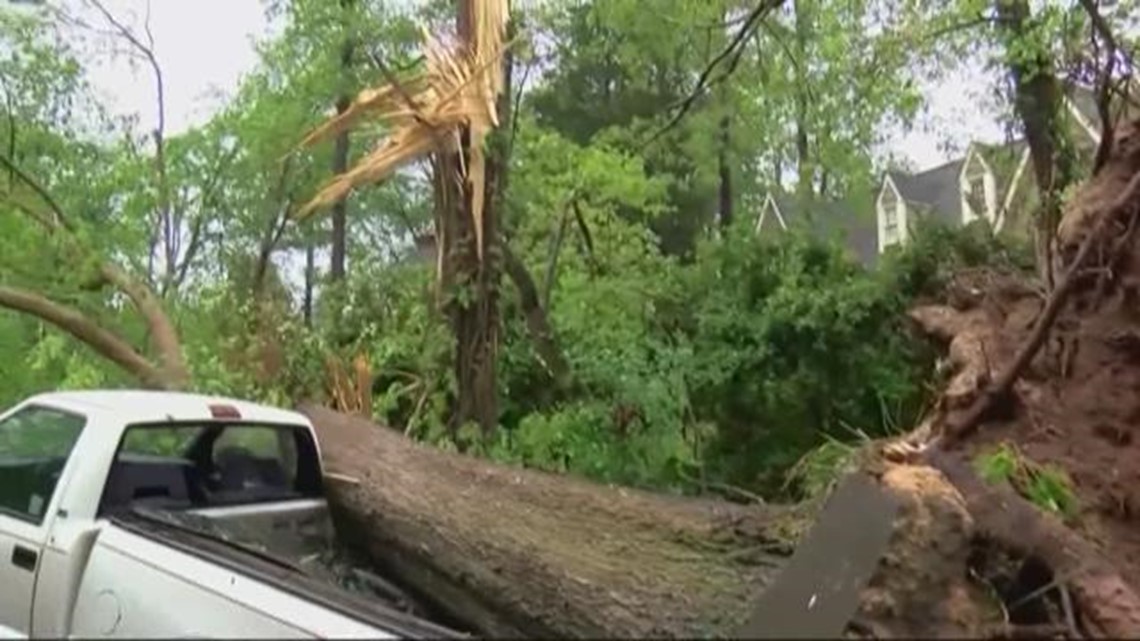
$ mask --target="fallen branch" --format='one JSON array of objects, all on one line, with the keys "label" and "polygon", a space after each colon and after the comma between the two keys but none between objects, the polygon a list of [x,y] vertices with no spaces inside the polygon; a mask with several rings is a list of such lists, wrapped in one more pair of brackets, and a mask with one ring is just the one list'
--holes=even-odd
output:
[{"label": "fallen branch", "polygon": [[[153,348],[157,354],[162,372],[163,388],[172,389],[184,388],[189,384],[190,375],[183,356],[178,332],[159,298],[149,286],[114,263],[106,260],[100,260],[98,269],[101,277],[127,296],[146,323]],[[16,203],[16,207],[44,229],[47,234],[52,235],[62,232],[81,253],[92,254],[91,249],[80,242],[74,226],[59,203],[41,183],[14,163],[11,159],[0,153],[0,165],[12,171],[20,181],[35,192],[49,208],[53,216],[45,216],[31,207]],[[131,367],[127,367],[128,371],[138,373]]]},{"label": "fallen branch", "polygon": [[157,389],[169,389],[169,382],[161,369],[157,368],[125,340],[104,328],[77,310],[57,303],[39,294],[9,287],[0,286],[0,307],[28,314],[53,325],[69,334],[136,377],[146,386]]}]

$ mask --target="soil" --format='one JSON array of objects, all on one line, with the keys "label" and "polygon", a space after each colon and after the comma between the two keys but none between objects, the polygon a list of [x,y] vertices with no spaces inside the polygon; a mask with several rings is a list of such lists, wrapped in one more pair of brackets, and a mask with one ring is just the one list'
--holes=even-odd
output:
[{"label": "soil", "polygon": [[[1140,135],[1135,122],[1122,129],[1106,167],[1077,191],[1059,229],[1058,254],[1071,262],[1086,239],[1091,243],[1090,262],[1073,272],[1076,284],[1049,331],[1046,342],[1017,378],[1010,393],[993,401],[977,429],[955,444],[953,454],[959,467],[1005,443],[1012,444],[1023,457],[1035,463],[1053,465],[1067,473],[1078,502],[1078,512],[1041,539],[1068,540],[1068,546],[1088,546],[1087,555],[1105,559],[1095,578],[1073,589],[1086,591],[1086,607],[1092,597],[1106,601],[1110,628],[1140,634],[1140,615],[1134,595],[1140,584],[1140,255],[1134,233],[1138,225],[1140,198],[1134,188],[1140,167]],[[1028,277],[976,270],[958,275],[951,283],[942,302],[913,309],[911,317],[925,333],[945,343],[952,376],[920,439],[928,440],[989,392],[1027,341],[1047,298]],[[991,529],[1006,530],[1006,539],[1018,536],[1012,513],[979,502],[970,506],[975,519],[989,518]],[[1056,583],[1068,584],[1069,578],[1056,576]],[[1128,597],[1111,604],[1118,592]],[[1065,557],[1059,546],[1055,558]]]},{"label": "soil", "polygon": [[[1070,310],[1059,318],[1052,337],[1014,387],[1015,399],[1008,418],[984,422],[975,434],[963,443],[962,454],[971,459],[989,452],[1002,443],[1013,443],[1024,457],[1036,463],[1057,465],[1069,474],[1081,508],[1074,525],[1121,565],[1121,573],[1131,584],[1140,585],[1140,357],[1140,327],[1125,311],[1113,306],[1090,315]],[[943,398],[944,410],[966,407],[976,397],[981,385],[1012,360],[1043,300],[1029,288],[1001,287],[1017,280],[1011,275],[988,274],[989,285],[982,299],[959,311],[947,306],[924,307],[911,314],[940,335],[953,334],[949,358],[962,361]],[[978,275],[973,274],[964,282],[954,282],[955,289],[973,288]]]}]

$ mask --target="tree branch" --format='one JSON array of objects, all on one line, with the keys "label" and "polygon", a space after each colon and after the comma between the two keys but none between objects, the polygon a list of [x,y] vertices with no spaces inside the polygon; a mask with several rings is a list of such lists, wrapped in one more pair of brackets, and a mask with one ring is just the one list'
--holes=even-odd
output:
[{"label": "tree branch", "polygon": [[1101,119],[1101,139],[1097,149],[1094,164],[1094,175],[1103,167],[1107,160],[1113,144],[1115,124],[1112,120],[1110,105],[1112,97],[1112,79],[1119,53],[1125,56],[1130,75],[1133,62],[1129,52],[1122,49],[1109,24],[1099,11],[1095,0],[1079,0],[1090,20],[1095,34],[1107,47],[1105,68],[1099,70],[1097,86],[1097,107],[1098,115]]},{"label": "tree branch", "polygon": [[505,239],[500,242],[505,270],[517,288],[526,323],[540,361],[544,365],[558,389],[564,389],[569,385],[571,378],[570,366],[556,340],[545,309],[540,304],[537,290],[534,281],[526,267],[510,248],[508,243]]},{"label": "tree branch", "polygon": [[270,217],[265,233],[262,237],[256,264],[254,268],[252,288],[255,298],[261,294],[272,253],[278,245],[290,219],[290,213],[292,206],[292,198],[286,195],[286,188],[293,164],[294,156],[290,155],[284,160],[274,192],[273,202],[276,206],[275,217]]},{"label": "tree branch", "polygon": [[[732,72],[739,61],[744,44],[763,18],[783,4],[784,0],[761,0],[760,4],[751,10],[743,24],[726,47],[709,62],[699,76],[696,85],[687,97],[671,107],[678,109],[672,118],[646,141],[643,146],[650,145],[675,126],[691,109],[697,100],[705,94],[711,86],[726,79]],[[731,58],[729,70],[710,82],[712,74],[724,60]]]},{"label": "tree branch", "polygon": [[158,195],[158,214],[163,240],[163,255],[165,260],[164,281],[168,280],[176,268],[177,262],[175,243],[176,226],[171,209],[165,142],[165,91],[162,71],[154,51],[154,40],[149,25],[150,6],[147,2],[147,14],[144,28],[149,44],[143,42],[105,7],[100,0],[87,0],[126,41],[139,52],[150,67],[155,81],[157,107],[157,124],[152,134],[155,144],[155,166]]},{"label": "tree branch", "polygon": [[[99,265],[100,274],[128,297],[148,325],[153,346],[158,353],[167,381],[176,386],[183,387],[189,383],[189,372],[185,365],[177,332],[158,299],[150,288],[111,262],[104,260]],[[47,219],[28,208],[21,207],[50,233],[61,231],[67,233],[70,240],[80,246],[68,218],[52,195],[34,179],[14,165],[6,156],[0,153],[0,164],[17,172],[17,177],[32,188],[49,206],[55,216],[54,220]],[[90,253],[89,248],[81,247],[83,251]]]},{"label": "tree branch", "polygon": [[56,303],[38,294],[10,287],[0,286],[0,307],[27,314],[49,323],[72,336],[140,380],[145,386],[158,389],[170,389],[174,387],[161,370],[157,368],[122,338],[104,328],[77,310]]},{"label": "tree branch", "polygon": [[0,153],[0,166],[8,170],[10,174],[30,188],[48,205],[55,217],[53,224],[70,232],[74,231],[62,208],[46,188],[20,167],[5,153]]}]

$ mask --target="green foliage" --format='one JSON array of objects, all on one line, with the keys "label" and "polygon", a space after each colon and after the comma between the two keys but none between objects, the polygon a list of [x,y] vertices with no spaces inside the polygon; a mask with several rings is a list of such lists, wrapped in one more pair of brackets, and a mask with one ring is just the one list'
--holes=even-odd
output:
[{"label": "green foliage", "polygon": [[979,454],[975,459],[975,466],[984,480],[994,484],[1007,482],[1024,497],[1042,510],[1055,513],[1067,518],[1074,517],[1080,509],[1068,475],[1061,467],[1051,464],[1041,465],[1026,459],[1015,446],[1009,443],[1004,443],[988,453]]},{"label": "green foliage", "polygon": [[904,296],[921,297],[936,295],[946,284],[949,277],[956,271],[983,266],[1006,271],[1031,273],[1035,264],[1033,248],[1024,238],[995,234],[985,220],[977,220],[961,228],[952,228],[931,218],[920,218],[911,233],[912,237],[904,247],[891,247],[885,253],[880,270],[889,285]]},{"label": "green foliage", "polygon": [[921,382],[929,366],[929,354],[903,330],[900,317],[907,300],[898,290],[844,258],[839,248],[793,234],[767,242],[736,231],[720,245],[708,244],[699,258],[692,291],[704,293],[694,307],[694,352],[698,356],[691,376],[696,413],[718,424],[718,436],[709,448],[708,459],[731,483],[777,487],[782,473],[804,453],[820,444],[825,434],[846,439],[852,427],[874,437],[885,434],[885,407],[900,407],[904,424],[915,416],[924,397]]},{"label": "green foliage", "polygon": [[831,486],[848,471],[852,470],[857,450],[852,445],[827,436],[825,442],[804,455],[786,474],[784,491],[788,491],[794,486],[801,497],[812,498],[824,495]]},{"label": "green foliage", "polygon": [[[606,0],[546,3],[525,9],[513,80],[526,88],[508,125],[511,150],[498,230],[529,272],[541,310],[570,369],[569,381],[554,381],[539,355],[517,282],[502,278],[497,372],[501,430],[487,443],[471,424],[447,430],[455,382],[453,333],[439,309],[435,284],[434,263],[408,246],[437,214],[430,181],[417,166],[349,198],[349,278],[332,284],[324,274],[327,222],[292,223],[287,214],[331,175],[332,145],[297,151],[296,144],[339,99],[383,78],[375,59],[400,77],[419,66],[417,23],[451,29],[453,4],[439,0],[417,10],[381,1],[273,0],[267,3],[281,30],[258,44],[259,64],[211,121],[184,132],[166,132],[165,175],[177,224],[169,231],[173,260],[163,256],[163,200],[153,141],[132,123],[106,117],[85,84],[85,53],[59,39],[53,23],[0,15],[0,141],[22,168],[38,179],[74,223],[75,235],[49,233],[33,214],[48,214],[48,203],[0,172],[0,284],[32,290],[73,308],[149,356],[147,327],[122,294],[95,277],[108,260],[156,291],[179,331],[196,390],[245,397],[284,406],[328,398],[329,365],[365,356],[371,365],[373,418],[417,439],[518,464],[626,484],[690,492],[703,482],[727,483],[773,495],[817,495],[849,464],[853,444],[911,425],[924,404],[933,353],[901,323],[907,305],[937,293],[955,269],[976,266],[1025,269],[1033,254],[982,225],[952,230],[920,221],[911,243],[888,251],[874,271],[854,263],[838,245],[795,233],[757,238],[752,225],[763,197],[795,172],[811,193],[856,203],[868,215],[876,147],[888,122],[909,122],[921,107],[914,79],[938,70],[927,35],[980,10],[970,2],[947,10],[903,4],[801,2],[770,17],[749,40],[731,75],[698,100],[685,118],[648,145],[731,34],[741,3],[725,0]],[[37,390],[129,386],[133,380],[63,334],[28,316],[0,312],[0,401],[10,403]],[[352,133],[350,163],[374,148],[386,128],[383,122]],[[710,234],[722,193],[734,206],[737,221]],[[314,272],[299,277],[306,251],[314,252]]]}]

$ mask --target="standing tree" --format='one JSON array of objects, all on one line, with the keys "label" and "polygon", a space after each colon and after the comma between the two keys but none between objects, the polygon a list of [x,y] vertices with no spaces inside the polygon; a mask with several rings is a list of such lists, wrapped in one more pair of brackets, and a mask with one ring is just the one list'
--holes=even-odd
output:
[{"label": "standing tree", "polygon": [[383,179],[402,166],[431,155],[436,194],[435,231],[438,242],[438,279],[444,307],[455,337],[456,406],[451,425],[453,433],[472,420],[488,435],[497,425],[496,361],[499,337],[498,306],[497,223],[493,197],[496,169],[484,147],[498,122],[498,99],[506,84],[503,66],[506,27],[509,13],[508,0],[458,0],[456,47],[450,49],[437,40],[426,39],[426,64],[422,73],[404,83],[387,72],[388,85],[361,93],[349,107],[310,134],[301,144],[307,145],[342,134],[366,116],[389,123],[390,133],[381,144],[352,168],[334,177],[298,214],[303,217],[321,207],[341,201],[353,188]]},{"label": "standing tree", "polygon": [[1061,121],[1063,89],[1057,77],[1048,42],[1041,37],[1042,29],[1032,15],[1028,0],[996,0],[996,9],[1006,56],[1006,61],[1014,86],[1014,102],[1016,111],[1023,124],[1042,205],[1036,224],[1038,267],[1044,283],[1053,288],[1052,246],[1061,212],[1061,194],[1076,177],[1076,160]]}]

